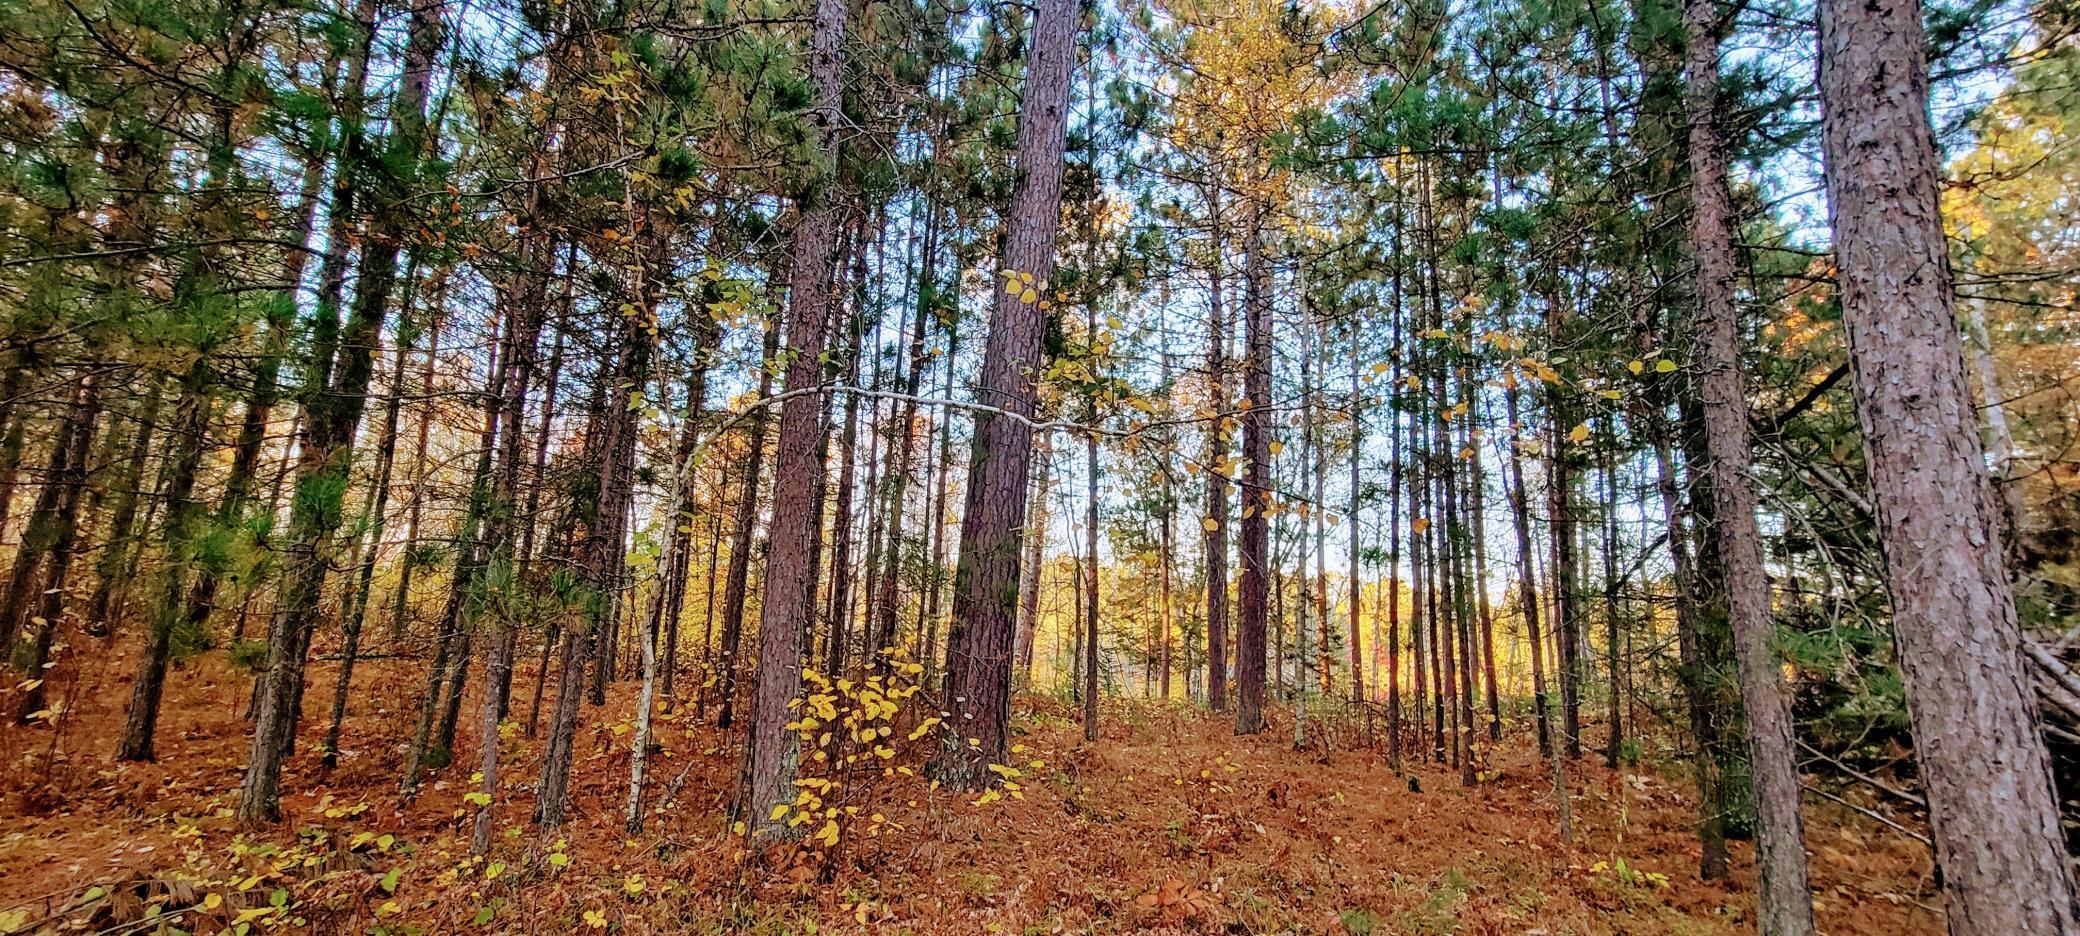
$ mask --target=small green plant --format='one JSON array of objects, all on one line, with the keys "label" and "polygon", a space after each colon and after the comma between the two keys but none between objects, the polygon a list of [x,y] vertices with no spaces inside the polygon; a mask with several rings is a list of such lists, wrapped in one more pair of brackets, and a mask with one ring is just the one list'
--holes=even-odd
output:
[{"label": "small green plant", "polygon": [[1667,874],[1632,867],[1622,856],[1615,856],[1609,861],[1599,861],[1590,867],[1591,874],[1603,876],[1621,888],[1634,889],[1659,889],[1670,887],[1670,880]]},{"label": "small green plant", "polygon": [[241,640],[233,640],[227,648],[227,659],[234,666],[256,676],[265,669],[268,655],[268,646],[264,640]]}]

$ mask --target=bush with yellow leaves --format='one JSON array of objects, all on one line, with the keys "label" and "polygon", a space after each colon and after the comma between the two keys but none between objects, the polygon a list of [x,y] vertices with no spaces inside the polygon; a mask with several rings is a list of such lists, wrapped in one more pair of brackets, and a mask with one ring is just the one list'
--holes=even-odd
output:
[{"label": "bush with yellow leaves", "polygon": [[888,817],[899,781],[917,776],[917,767],[930,752],[932,730],[942,722],[938,715],[919,712],[914,704],[923,668],[899,649],[883,648],[881,662],[856,678],[829,676],[807,668],[803,670],[804,693],[789,704],[796,718],[785,727],[797,733],[803,753],[793,802],[772,804],[767,818],[791,829],[811,829],[804,842],[828,866],[837,857],[841,844],[857,835],[873,838],[905,827]]}]

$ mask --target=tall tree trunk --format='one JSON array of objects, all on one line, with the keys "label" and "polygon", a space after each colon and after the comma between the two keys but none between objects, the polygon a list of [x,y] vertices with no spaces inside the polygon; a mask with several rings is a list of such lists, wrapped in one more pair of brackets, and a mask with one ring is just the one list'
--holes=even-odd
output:
[{"label": "tall tree trunk", "polygon": [[1607,740],[1605,754],[1606,768],[1617,770],[1621,761],[1624,733],[1625,664],[1621,636],[1623,616],[1620,596],[1624,582],[1618,571],[1619,530],[1617,519],[1618,496],[1615,451],[1618,439],[1617,418],[1613,415],[1605,419],[1606,435],[1600,456],[1604,503],[1602,523],[1602,540],[1607,670],[1609,674],[1609,694],[1607,702]]},{"label": "tall tree trunk", "polygon": [[[902,532],[909,483],[914,467],[917,403],[912,399],[901,402],[894,432],[895,457],[883,482],[886,491],[883,512],[887,525],[887,544],[883,551],[879,584],[875,591],[872,629],[880,642],[870,649],[897,645]],[[927,324],[931,290],[920,289],[912,327],[907,366],[897,377],[902,394],[914,397],[918,390],[926,361],[925,331]],[[926,220],[919,276],[922,282],[933,281],[938,220],[936,214]],[[920,638],[919,656],[931,659],[931,648]],[[920,627],[920,634],[937,622],[924,620]],[[877,655],[876,664],[885,666],[889,658]]]},{"label": "tall tree trunk", "polygon": [[[1581,755],[1579,704],[1580,671],[1577,608],[1575,593],[1575,527],[1571,497],[1573,482],[1568,423],[1569,414],[1558,387],[1547,387],[1549,421],[1546,460],[1546,480],[1551,548],[1551,583],[1556,611],[1555,640],[1562,736],[1567,756],[1573,758]],[[1558,335],[1566,316],[1557,298],[1549,298],[1547,326],[1549,334]]]},{"label": "tall tree trunk", "polygon": [[[793,256],[785,336],[790,355],[783,392],[795,395],[782,404],[765,593],[761,607],[758,663],[744,757],[744,785],[737,803],[737,814],[760,832],[780,838],[801,827],[782,824],[771,817],[771,805],[794,801],[799,739],[791,728],[790,704],[801,688],[801,643],[814,618],[816,580],[814,552],[821,533],[821,513],[816,504],[818,480],[824,476],[822,398],[824,334],[829,314],[834,249],[840,210],[834,183],[810,194],[792,238]],[[847,19],[847,0],[817,0],[808,69],[815,93],[810,142],[835,157],[841,145],[831,136],[837,127],[842,90],[840,66]]]},{"label": "tall tree trunk", "polygon": [[779,358],[779,322],[767,322],[764,329],[756,408],[748,418],[745,463],[734,522],[732,543],[723,598],[722,642],[720,663],[718,728],[727,729],[733,725],[749,572],[758,520],[759,489],[763,465],[766,432],[770,409],[764,402],[771,394],[773,365]]},{"label": "tall tree trunk", "polygon": [[[472,854],[485,855],[493,842],[495,799],[499,795],[502,741],[500,723],[505,715],[517,640],[519,607],[507,597],[521,594],[521,571],[527,558],[518,533],[522,521],[519,488],[522,469],[530,460],[524,449],[527,398],[540,365],[540,341],[548,307],[548,277],[553,270],[557,248],[537,222],[543,196],[538,182],[530,183],[521,248],[522,270],[504,297],[511,303],[503,368],[496,372],[494,433],[497,452],[486,507],[484,590],[487,597],[474,610],[488,616],[486,679],[478,714],[477,810],[472,829]],[[530,161],[529,175],[537,179],[552,173],[560,162],[553,148],[556,123],[547,125]],[[656,289],[651,278],[639,274],[636,295],[642,304],[636,325],[647,328],[653,321]],[[652,223],[634,233],[638,244],[650,244],[652,266],[666,248],[668,235]],[[563,45],[558,41],[553,67],[563,72]],[[453,691],[459,705],[460,684]],[[705,320],[704,309],[692,312]]]},{"label": "tall tree trunk", "polygon": [[[51,469],[44,478],[45,492],[51,495],[47,510],[42,496],[16,560],[17,567],[36,565],[31,560],[41,554],[47,564],[33,592],[12,581],[6,628],[0,635],[0,649],[13,650],[12,631],[25,612],[35,628],[24,670],[32,676],[16,703],[15,722],[26,723],[46,708],[47,680],[43,679],[63,612],[71,563],[76,557],[80,507],[88,480],[90,457],[102,412],[100,376],[87,372],[76,387],[74,403],[54,447]],[[33,609],[27,607],[29,595],[39,599]]]},{"label": "tall tree trunk", "polygon": [[166,498],[167,510],[161,533],[162,553],[157,579],[161,588],[147,620],[146,645],[132,689],[117,757],[122,760],[147,761],[155,759],[155,735],[172,638],[185,610],[182,600],[199,509],[191,497],[207,443],[209,402],[206,391],[210,373],[200,361],[183,377],[169,444]]},{"label": "tall tree trunk", "polygon": [[1075,66],[1074,34],[1079,14],[1075,0],[1038,0],[1018,129],[1017,182],[1007,216],[1001,270],[976,397],[979,403],[1004,410],[1005,416],[981,410],[976,414],[946,659],[947,670],[942,703],[951,713],[930,771],[938,779],[958,789],[975,789],[989,782],[988,764],[1007,763],[1011,657],[1021,535],[1038,535],[1026,525],[1027,485],[1031,468],[1036,363],[1042,358],[1045,318],[1036,298],[1051,285],[1059,220],[1070,76]]},{"label": "tall tree trunk", "polygon": [[[828,626],[828,640],[824,655],[824,671],[835,676],[844,673],[848,664],[850,611],[853,588],[852,572],[853,532],[856,525],[853,513],[858,455],[859,406],[861,393],[845,393],[843,428],[840,435],[839,456],[840,463],[831,549],[832,557],[832,580],[824,616]],[[851,388],[858,388],[863,350],[863,317],[855,313],[849,324],[845,383]]]},{"label": "tall tree trunk", "polygon": [[1265,658],[1269,584],[1270,438],[1272,317],[1263,245],[1264,206],[1255,204],[1245,234],[1245,315],[1247,351],[1244,368],[1243,451],[1246,467],[1240,537],[1241,567],[1238,583],[1239,614],[1235,733],[1243,736],[1259,733],[1264,727]]},{"label": "tall tree trunk", "polygon": [[1212,258],[1209,263],[1209,331],[1206,358],[1206,379],[1210,397],[1206,427],[1206,454],[1202,472],[1206,481],[1202,547],[1205,581],[1206,655],[1207,665],[1206,688],[1208,707],[1218,713],[1226,710],[1228,703],[1229,584],[1228,563],[1228,483],[1231,417],[1226,412],[1228,393],[1226,353],[1228,318],[1223,303],[1222,266],[1223,262],[1216,195],[1207,195],[1214,214]]},{"label": "tall tree trunk", "polygon": [[147,499],[139,489],[145,482],[144,472],[163,399],[160,388],[152,386],[145,389],[145,398],[134,415],[135,426],[130,437],[128,450],[115,478],[110,481],[114,496],[103,539],[103,553],[97,565],[97,584],[83,616],[83,628],[89,633],[100,637],[115,632],[118,618],[127,610],[130,583],[149,523],[138,525],[138,507]]},{"label": "tall tree trunk", "polygon": [[[1389,466],[1388,569],[1384,579],[1387,620],[1386,626],[1388,745],[1389,762],[1398,774],[1401,768],[1402,744],[1402,672],[1401,595],[1407,590],[1401,567],[1403,556],[1403,479],[1400,380],[1400,356],[1396,354],[1390,376],[1396,388],[1390,396],[1388,432],[1389,440]],[[1397,290],[1394,329],[1397,336],[1401,333],[1398,294]]]},{"label": "tall tree trunk", "polygon": [[[1088,589],[1084,621],[1085,666],[1084,674],[1083,721],[1084,740],[1091,743],[1098,739],[1098,697],[1103,654],[1099,643],[1100,591],[1098,561],[1098,447],[1097,434],[1093,432],[1086,435],[1086,509],[1085,522]],[[1094,402],[1088,417],[1095,423],[1097,416]],[[1095,326],[1095,313],[1093,309],[1091,325]],[[1094,327],[1087,334],[1096,333]]]},{"label": "tall tree trunk", "polygon": [[391,109],[393,130],[384,163],[405,177],[381,177],[351,314],[335,345],[314,348],[323,380],[311,390],[304,408],[307,418],[286,552],[285,570],[268,633],[268,657],[255,712],[252,750],[237,809],[239,820],[249,826],[278,821],[280,774],[290,746],[310,634],[317,620],[320,591],[332,562],[335,534],[352,461],[355,431],[365,405],[374,356],[396,277],[397,258],[410,222],[408,197],[427,136],[426,99],[434,60],[443,42],[445,3],[433,0],[411,10],[402,82]]},{"label": "tall tree trunk", "polygon": [[1484,670],[1490,741],[1501,740],[1502,726],[1494,638],[1493,609],[1489,596],[1489,582],[1487,562],[1487,517],[1485,504],[1487,491],[1483,459],[1479,451],[1481,442],[1480,415],[1482,408],[1479,394],[1468,388],[1468,399],[1472,403],[1470,420],[1464,443],[1469,455],[1469,490],[1474,588],[1479,623],[1482,663]]},{"label": "tall tree trunk", "polygon": [[1763,558],[1752,477],[1747,396],[1740,367],[1738,313],[1734,292],[1731,201],[1717,126],[1720,12],[1706,0],[1686,0],[1684,18],[1687,42],[1689,138],[1692,178],[1692,245],[1697,267],[1695,297],[1705,420],[1728,601],[1748,731],[1758,826],[1759,923],[1765,935],[1815,933],[1800,812],[1800,784],[1793,746],[1792,712],[1773,644],[1775,627]]},{"label": "tall tree trunk", "polygon": [[[1363,446],[1363,426],[1361,384],[1359,361],[1360,329],[1354,322],[1348,352],[1350,391],[1347,404],[1351,428],[1349,464],[1348,559],[1348,660],[1351,672],[1351,698],[1354,704],[1363,707],[1368,703],[1364,678],[1364,663],[1360,632],[1362,588],[1360,530],[1359,520],[1362,503],[1360,480],[1360,459]],[[1370,715],[1367,707],[1366,729],[1369,740],[1371,728]]]},{"label": "tall tree trunk", "polygon": [[[664,572],[652,588],[650,609],[638,614],[630,598],[630,617],[638,623],[636,638],[641,680],[630,739],[630,763],[623,829],[630,836],[642,831],[645,788],[658,681],[661,628],[668,622],[676,630],[676,612],[667,618],[673,568],[681,568],[688,534],[681,531],[690,521],[690,479],[695,446],[691,432],[683,432],[670,467],[670,501],[663,517],[669,526],[666,552],[659,567]],[[636,204],[631,190],[624,189],[624,209],[634,230],[633,321],[643,332],[656,330],[664,280],[670,273],[673,225],[647,203]],[[484,746],[495,751],[498,745],[497,729],[504,708],[493,677],[480,715]],[[507,483],[502,470],[495,497],[508,508],[516,502],[520,448],[515,441],[501,457],[502,466],[511,465],[514,481]],[[496,617],[493,626],[498,645],[493,648],[491,667],[511,672],[513,627]],[[482,754],[481,793],[495,796],[496,753]],[[480,855],[490,848],[492,825],[487,809],[478,814],[476,849]],[[493,547],[506,553],[502,562],[505,578],[512,578],[512,561],[509,530],[500,530]],[[521,425],[520,404],[526,399],[524,382],[509,409],[512,426],[505,434],[516,439]],[[632,440],[626,448],[631,475],[636,451]],[[706,319],[705,308],[690,304],[685,311]],[[689,400],[696,399],[699,378],[689,385]],[[820,501],[812,514],[812,524],[820,526]],[[687,413],[688,427],[699,416],[696,408]],[[625,529],[617,533],[617,543],[626,538]]]},{"label": "tall tree trunk", "polygon": [[[382,430],[378,436],[377,471],[369,490],[369,503],[361,522],[369,528],[364,541],[358,536],[345,567],[357,575],[341,618],[343,641],[327,733],[321,748],[321,763],[329,769],[337,764],[338,748],[353,673],[356,663],[386,520],[401,412],[407,379],[406,366],[415,328],[410,322],[410,298],[406,298],[392,369],[392,389],[385,406]],[[429,340],[429,357],[438,348],[438,337]],[[443,300],[438,296],[433,300],[436,309]],[[437,314],[432,323],[438,328]]]},{"label": "tall tree trunk", "polygon": [[[463,690],[467,681],[474,623],[486,593],[480,578],[486,558],[485,524],[491,517],[494,455],[498,451],[504,383],[514,334],[514,303],[508,298],[491,313],[492,350],[486,385],[494,391],[484,395],[475,463],[460,529],[456,537],[447,595],[435,640],[435,650],[418,703],[414,731],[400,782],[400,790],[407,798],[415,794],[422,769],[438,769],[450,763]],[[601,494],[599,510],[605,514],[607,494]]]},{"label": "tall tree trunk", "polygon": [[[567,819],[570,776],[578,724],[580,695],[585,691],[586,666],[592,655],[615,652],[607,632],[609,620],[620,604],[628,519],[632,503],[639,407],[631,405],[636,389],[647,384],[656,331],[654,286],[643,279],[641,253],[637,254],[636,314],[621,314],[612,341],[622,352],[613,369],[599,376],[607,383],[603,403],[587,435],[587,465],[597,467],[588,480],[596,493],[588,504],[581,495],[574,519],[573,547],[584,596],[575,624],[566,631],[560,691],[537,787],[534,821],[544,829],[560,828]],[[639,232],[638,243],[663,235]],[[453,680],[458,698],[461,678]]]},{"label": "tall tree trunk", "polygon": [[1042,433],[1036,440],[1036,452],[1033,462],[1033,497],[1028,509],[1028,527],[1038,533],[1024,537],[1016,643],[1015,651],[1020,684],[1030,685],[1034,657],[1034,648],[1040,609],[1042,567],[1045,561],[1046,529],[1049,516],[1047,504],[1053,477],[1051,461],[1051,433]]},{"label": "tall tree trunk", "polygon": [[[939,417],[937,454],[929,513],[929,534],[930,540],[927,585],[921,615],[936,624],[941,618],[942,594],[946,589],[945,556],[947,524],[945,520],[950,476],[953,470],[953,414],[942,407]],[[947,364],[941,390],[942,398],[951,399],[960,336],[957,319],[947,322],[948,350],[946,356]],[[942,656],[932,655],[924,658],[923,684],[933,684]],[[958,282],[961,275],[961,265],[956,262],[953,279]],[[1029,529],[1044,530],[1044,524],[1035,522],[1027,525]],[[948,624],[948,643],[952,638],[952,626]],[[1052,470],[1043,466],[1042,471]]]},{"label": "tall tree trunk", "polygon": [[[670,561],[664,582],[665,598],[658,611],[666,637],[661,690],[667,709],[673,708],[677,675],[680,622],[684,610],[693,541],[693,531],[698,489],[697,466],[693,462],[700,443],[699,429],[704,421],[709,369],[720,344],[720,327],[703,305],[690,309],[686,326],[692,332],[687,365],[685,414],[674,454],[675,490],[673,496],[675,505],[670,536]],[[669,271],[660,268],[655,275],[662,277]],[[844,506],[841,502],[839,515],[842,521]],[[711,243],[716,234],[709,232]]]},{"label": "tall tree trunk", "polygon": [[2050,767],[2020,651],[2021,636],[1995,518],[1997,509],[1966,383],[1947,250],[1938,210],[1938,159],[1928,113],[1928,77],[1921,6],[1916,0],[1824,1],[1819,6],[1823,149],[1852,373],[1885,556],[1895,638],[1952,934],[2075,933],[2074,884],[2065,856]]},{"label": "tall tree trunk", "polygon": [[1521,454],[1525,428],[1520,418],[1516,380],[1513,375],[1506,379],[1505,402],[1510,434],[1508,443],[1509,495],[1519,574],[1518,589],[1521,615],[1525,623],[1530,658],[1537,733],[1541,754],[1552,751],[1546,674],[1544,668],[1544,641],[1540,629],[1540,606],[1533,560],[1533,543],[1529,518],[1528,493],[1523,471]]}]

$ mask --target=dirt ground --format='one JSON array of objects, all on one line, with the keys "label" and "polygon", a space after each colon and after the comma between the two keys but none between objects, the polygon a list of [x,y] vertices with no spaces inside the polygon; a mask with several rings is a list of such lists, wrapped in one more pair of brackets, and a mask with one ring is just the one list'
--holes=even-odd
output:
[{"label": "dirt ground", "polygon": [[[241,832],[229,817],[250,743],[243,711],[251,678],[211,653],[173,673],[154,765],[113,760],[131,661],[100,645],[74,649],[52,675],[56,723],[0,729],[0,932],[73,932],[564,933],[1040,933],[1713,934],[1752,932],[1752,846],[1737,842],[1732,881],[1699,882],[1685,775],[1649,746],[1641,767],[1609,772],[1593,756],[1569,765],[1573,843],[1561,844],[1550,774],[1526,725],[1481,748],[1483,783],[1466,790],[1454,770],[1411,762],[1399,776],[1347,718],[1312,718],[1316,744],[1296,753],[1289,711],[1257,738],[1235,738],[1227,721],[1182,705],[1107,701],[1102,741],[1087,745],[1068,711],[1050,700],[1022,698],[1015,717],[1020,796],[983,798],[935,788],[911,772],[859,785],[844,803],[860,807],[843,843],[819,852],[749,854],[722,816],[737,762],[724,735],[683,707],[660,723],[653,791],[685,775],[680,793],[635,836],[622,830],[634,685],[617,684],[604,709],[586,708],[573,776],[574,819],[552,837],[527,825],[541,741],[514,733],[492,855],[468,858],[473,731],[465,727],[457,764],[435,774],[415,801],[400,803],[396,776],[421,674],[415,661],[378,658],[358,670],[339,767],[325,772],[316,755],[335,670],[316,664],[299,750],[284,780],[286,822],[258,834]],[[1919,841],[1817,797],[1807,803],[1815,901],[1824,933],[1895,936],[1942,931],[1928,855]],[[531,664],[516,675],[513,713],[523,724],[535,684]]]}]

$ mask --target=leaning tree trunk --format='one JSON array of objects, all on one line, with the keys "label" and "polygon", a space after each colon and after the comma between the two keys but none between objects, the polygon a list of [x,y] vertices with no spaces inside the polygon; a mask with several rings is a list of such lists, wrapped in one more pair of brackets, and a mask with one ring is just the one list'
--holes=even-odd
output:
[{"label": "leaning tree trunk", "polygon": [[[229,527],[239,523],[252,503],[269,425],[282,398],[280,373],[297,331],[294,302],[283,302],[270,307],[261,355],[255,366],[227,479],[213,519],[218,526]],[[312,252],[301,247],[310,241],[328,160],[335,164],[329,240],[321,270],[322,279],[336,283],[343,278],[353,191],[349,146],[359,144],[358,129],[349,129],[340,141],[310,151],[302,170],[305,175],[296,216],[297,248],[285,251],[282,281],[292,295],[301,288]],[[352,19],[359,31],[347,55],[340,86],[346,97],[340,118],[343,125],[358,125],[367,77],[369,50],[376,27],[374,0],[357,0]],[[224,580],[220,568],[204,563],[187,595],[185,616],[190,627],[200,628],[215,610],[216,596]]]},{"label": "leaning tree trunk", "polygon": [[135,416],[136,425],[130,438],[127,454],[112,483],[114,499],[103,540],[103,553],[97,564],[97,584],[84,615],[83,626],[89,633],[102,637],[115,631],[116,618],[122,614],[128,603],[131,580],[150,518],[143,525],[137,524],[138,508],[144,500],[139,491],[163,398],[159,388],[153,385],[145,390],[146,396]]},{"label": "leaning tree trunk", "polygon": [[1759,923],[1764,936],[1815,932],[1804,848],[1790,704],[1772,642],[1774,628],[1751,475],[1747,396],[1739,364],[1738,314],[1734,294],[1731,201],[1717,128],[1718,12],[1707,0],[1686,0],[1689,135],[1692,178],[1692,244],[1696,265],[1696,312],[1706,427],[1730,615],[1749,739],[1758,827]]},{"label": "leaning tree trunk", "polygon": [[[35,518],[47,521],[47,535],[37,537],[37,546],[24,546],[46,552],[47,567],[36,595],[39,599],[30,622],[36,625],[25,669],[32,676],[16,703],[15,721],[25,723],[44,711],[47,689],[46,670],[64,607],[67,580],[76,549],[80,508],[90,471],[89,462],[102,410],[99,375],[88,373],[75,391],[77,395],[52,461],[53,469],[45,478],[46,490],[56,492],[54,507]],[[0,642],[0,646],[12,650],[10,641]]]},{"label": "leaning tree trunk", "polygon": [[959,789],[974,789],[990,781],[989,764],[1006,764],[1012,647],[1021,535],[1039,535],[1025,524],[1033,442],[1036,363],[1041,359],[1045,319],[1038,296],[1050,286],[1059,218],[1070,77],[1075,65],[1074,35],[1079,13],[1075,0],[1038,0],[1015,158],[1019,174],[1006,224],[1002,263],[976,399],[1005,413],[977,411],[956,576],[943,702],[950,712],[941,749],[930,768],[935,777]]},{"label": "leaning tree trunk", "polygon": [[[328,769],[336,766],[347,701],[358,656],[376,566],[386,523],[390,482],[393,475],[400,416],[408,376],[406,371],[413,330],[408,313],[401,321],[392,367],[392,388],[385,406],[382,429],[377,437],[377,471],[370,485],[368,505],[360,522],[368,529],[356,539],[345,568],[356,575],[341,616],[342,644],[326,736],[320,747],[322,765]],[[437,337],[429,345],[429,359],[438,347]]]},{"label": "leaning tree trunk", "polygon": [[558,829],[567,821],[572,767],[581,700],[586,688],[586,669],[593,653],[611,653],[614,647],[605,640],[606,623],[619,603],[625,524],[630,508],[638,408],[631,406],[635,389],[646,385],[656,327],[646,314],[622,316],[610,341],[622,351],[613,369],[598,376],[607,383],[587,439],[588,464],[595,465],[589,480],[595,495],[574,509],[573,549],[583,597],[573,626],[565,630],[558,695],[538,781],[534,820],[543,829]]},{"label": "leaning tree trunk", "polygon": [[147,621],[146,644],[126,712],[125,725],[117,756],[121,760],[146,761],[155,759],[155,734],[173,634],[185,611],[183,599],[191,547],[199,511],[191,496],[206,446],[209,411],[209,370],[199,361],[183,376],[171,437],[165,496],[167,511],[161,533],[162,552],[158,574],[159,591]]},{"label": "leaning tree trunk", "polygon": [[1939,170],[1928,110],[1928,79],[1921,5],[1913,0],[1822,1],[1819,8],[1823,149],[1849,352],[1886,566],[1895,637],[1951,932],[1958,935],[2079,932],[2049,762],[2021,655],[2021,636],[1995,519],[1996,509],[1966,378],[1938,198]]},{"label": "leaning tree trunk", "polygon": [[[493,597],[487,601],[489,652],[485,685],[480,702],[476,813],[472,829],[472,854],[484,855],[492,845],[495,801],[499,793],[502,744],[500,722],[504,718],[517,637],[515,606],[501,596],[521,594],[520,571],[525,558],[518,549],[521,468],[531,461],[524,445],[527,397],[540,364],[540,337],[546,321],[547,277],[553,268],[557,247],[530,222],[520,253],[525,262],[514,292],[518,294],[502,372],[498,374],[495,440],[497,447],[484,535],[487,561],[483,575],[485,588]],[[529,171],[537,178],[553,170],[552,156],[544,152],[555,132],[546,128]],[[542,196],[537,182],[527,194],[529,216],[537,215]]]},{"label": "leaning tree trunk", "polygon": [[237,809],[239,820],[249,826],[279,820],[280,775],[289,750],[310,632],[317,620],[320,592],[329,569],[354,448],[354,437],[365,403],[377,345],[395,282],[397,258],[410,223],[411,176],[425,147],[427,91],[435,58],[444,39],[444,3],[434,0],[411,10],[402,84],[392,107],[393,130],[385,163],[404,177],[385,177],[367,238],[351,316],[332,347],[316,349],[325,380],[311,388],[288,537],[285,547],[285,572],[268,632],[268,656],[255,710],[253,743]]}]

